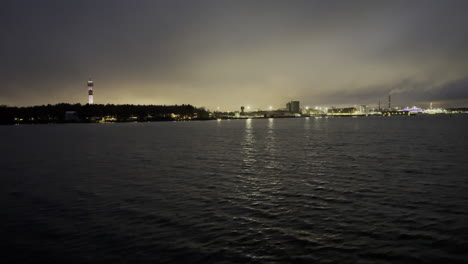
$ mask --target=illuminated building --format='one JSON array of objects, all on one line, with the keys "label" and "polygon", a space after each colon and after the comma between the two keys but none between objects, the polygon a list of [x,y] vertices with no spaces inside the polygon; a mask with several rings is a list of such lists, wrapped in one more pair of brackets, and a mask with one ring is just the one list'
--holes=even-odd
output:
[{"label": "illuminated building", "polygon": [[360,105],[359,107],[359,111],[362,115],[363,114],[367,115],[369,112],[369,110],[367,106],[365,105]]},{"label": "illuminated building", "polygon": [[90,77],[87,84],[88,88],[88,102],[89,104],[93,104],[94,100],[93,102],[93,82]]},{"label": "illuminated building", "polygon": [[352,115],[356,113],[357,111],[358,110],[354,107],[349,107],[345,108],[334,108],[328,109],[328,110],[327,114],[330,115],[344,115],[344,116],[348,115]]}]

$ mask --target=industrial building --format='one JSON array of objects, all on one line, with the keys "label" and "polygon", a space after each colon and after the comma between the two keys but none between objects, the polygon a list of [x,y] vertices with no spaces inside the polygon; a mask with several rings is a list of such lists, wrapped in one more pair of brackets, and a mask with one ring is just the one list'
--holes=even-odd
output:
[{"label": "industrial building", "polygon": [[291,113],[295,113],[300,114],[301,110],[300,112],[300,102],[298,101],[293,101],[295,100],[288,102],[286,105],[286,110]]}]

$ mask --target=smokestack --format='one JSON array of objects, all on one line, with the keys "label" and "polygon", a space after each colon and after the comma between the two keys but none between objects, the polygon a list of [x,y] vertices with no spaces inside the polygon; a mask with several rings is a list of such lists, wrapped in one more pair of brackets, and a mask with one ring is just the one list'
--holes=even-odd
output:
[{"label": "smokestack", "polygon": [[90,77],[87,84],[88,88],[88,104],[93,104],[94,100],[93,102],[93,82],[91,78]]},{"label": "smokestack", "polygon": [[389,95],[388,98],[388,108],[390,111],[391,107],[391,95]]}]

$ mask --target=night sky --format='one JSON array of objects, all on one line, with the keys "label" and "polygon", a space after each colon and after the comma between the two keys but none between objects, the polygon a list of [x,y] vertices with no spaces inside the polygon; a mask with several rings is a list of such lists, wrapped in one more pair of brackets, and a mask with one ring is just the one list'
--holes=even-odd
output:
[{"label": "night sky", "polygon": [[334,106],[360,104],[377,105],[379,99],[386,103],[388,93],[393,94],[394,105],[427,107],[429,102],[442,106],[468,106],[468,1],[437,0],[417,1],[200,1],[132,1],[128,0],[96,1],[3,0],[0,9],[0,80],[0,104],[15,106],[87,102],[87,80],[90,75],[95,82],[95,103],[136,104],[191,104],[208,108],[237,109],[243,104],[252,108],[283,107],[288,100],[300,100],[303,106]]}]

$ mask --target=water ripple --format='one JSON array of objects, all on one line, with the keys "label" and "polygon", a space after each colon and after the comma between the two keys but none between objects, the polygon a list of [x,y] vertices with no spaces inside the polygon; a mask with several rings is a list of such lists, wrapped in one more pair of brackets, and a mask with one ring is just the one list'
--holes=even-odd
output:
[{"label": "water ripple", "polygon": [[[463,133],[467,128],[467,117],[435,117],[368,118],[235,120],[215,122],[197,122],[96,125],[17,126],[0,128],[4,136],[0,143],[8,153],[0,161],[5,199],[1,202],[7,216],[3,218],[6,261],[21,263],[57,262],[186,263],[464,263],[468,258],[466,243],[468,239],[468,209],[466,153],[468,143]],[[53,135],[66,134],[70,140],[65,147],[64,141]],[[410,125],[419,129],[405,130]],[[439,121],[445,125],[435,126]]]}]

